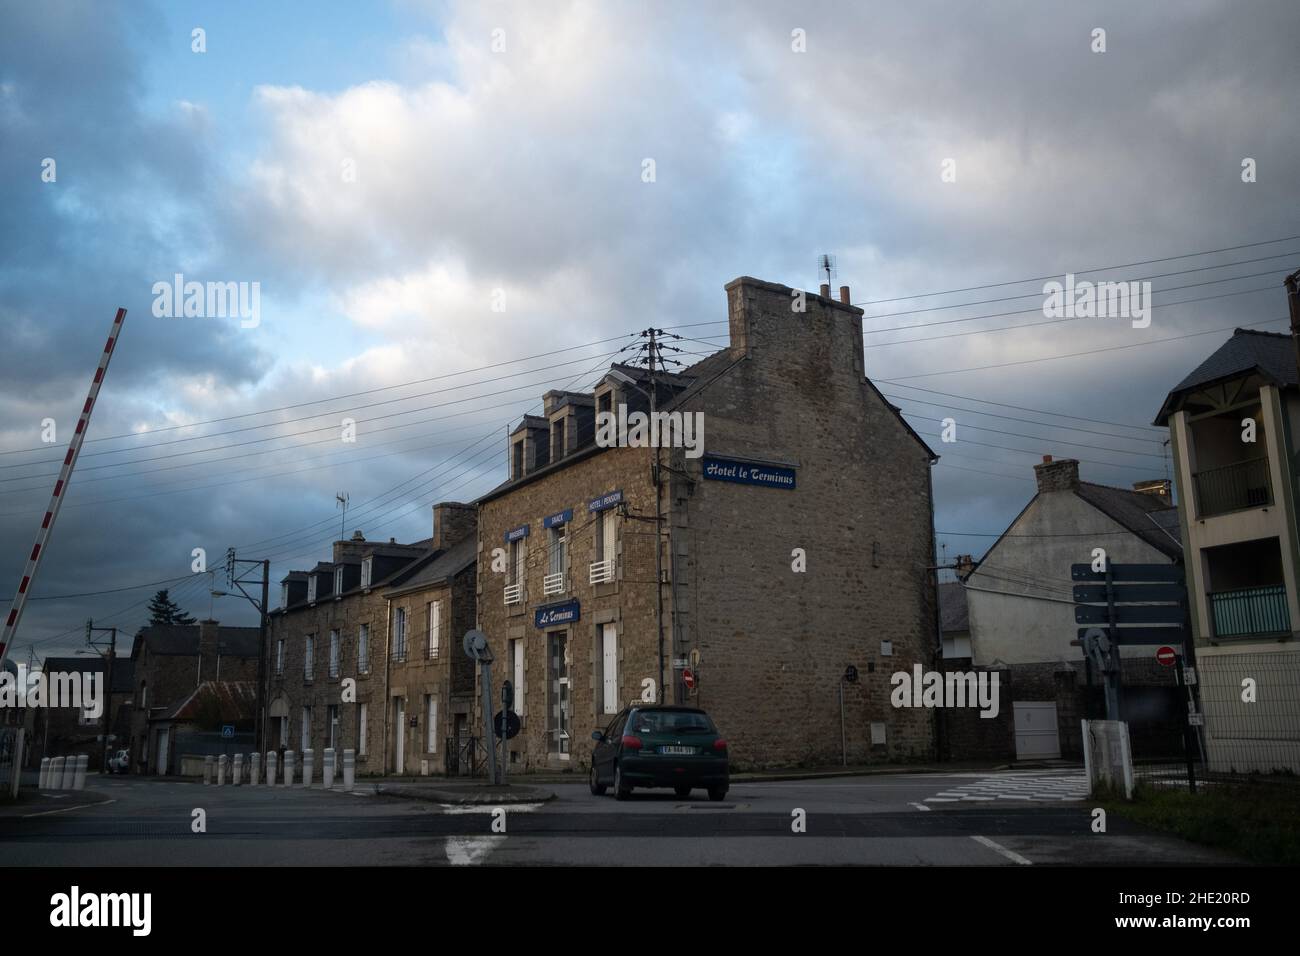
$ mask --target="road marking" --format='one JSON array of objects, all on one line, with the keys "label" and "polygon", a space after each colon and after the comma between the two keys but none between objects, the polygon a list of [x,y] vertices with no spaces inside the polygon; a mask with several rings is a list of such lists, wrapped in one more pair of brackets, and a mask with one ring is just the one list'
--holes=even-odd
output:
[{"label": "road marking", "polygon": [[101,806],[117,802],[115,798],[99,803],[64,807],[52,810],[36,813],[24,815],[23,818],[28,818],[57,813],[66,812],[78,809],[89,807]]},{"label": "road marking", "polygon": [[491,814],[498,809],[505,809],[507,813],[522,812],[532,812],[541,808],[543,804],[539,803],[522,803],[516,804],[493,805],[489,804],[473,805],[447,804],[440,804],[443,813],[451,815],[462,814]]},{"label": "road marking", "polygon": [[913,803],[908,804],[922,811],[929,811],[932,809],[930,807],[920,803],[913,802]]},{"label": "road marking", "polygon": [[492,836],[447,837],[445,851],[450,865],[478,865],[506,838],[503,834]]},{"label": "road marking", "polygon": [[973,835],[971,839],[991,849],[1010,860],[1021,865],[1032,865],[1032,861],[1000,845],[994,841],[986,837],[977,835]]}]

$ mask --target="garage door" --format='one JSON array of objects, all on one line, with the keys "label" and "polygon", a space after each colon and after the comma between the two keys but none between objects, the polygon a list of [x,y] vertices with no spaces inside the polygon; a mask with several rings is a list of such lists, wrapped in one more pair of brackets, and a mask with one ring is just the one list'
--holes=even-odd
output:
[{"label": "garage door", "polygon": [[1056,703],[1050,702],[1013,702],[1017,759],[1043,759],[1060,757]]}]

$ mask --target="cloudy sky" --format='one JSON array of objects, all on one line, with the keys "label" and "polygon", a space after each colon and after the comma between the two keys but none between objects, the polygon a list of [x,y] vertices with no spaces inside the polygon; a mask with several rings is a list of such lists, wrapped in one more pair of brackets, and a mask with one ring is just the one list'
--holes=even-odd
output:
[{"label": "cloudy sky", "polygon": [[[551,387],[590,384],[600,363],[648,324],[677,329],[689,354],[725,345],[725,282],[742,274],[814,289],[820,253],[836,255],[837,277],[867,311],[866,370],[939,450],[936,524],[948,555],[985,548],[1033,493],[1032,465],[1042,453],[1082,458],[1085,479],[1119,485],[1165,475],[1160,432],[1147,427],[1167,390],[1239,325],[1285,329],[1282,276],[1300,265],[1300,130],[1294,118],[1300,9],[1292,2],[721,3],[434,2],[2,0],[0,17],[0,583],[12,594],[116,307],[129,314],[69,495],[15,648],[17,657],[76,649],[86,617],[135,631],[151,582],[165,581],[197,617],[209,613],[207,577],[190,575],[193,548],[274,559],[273,579],[324,556],[340,525],[335,493],[350,493],[348,524],[372,538],[424,538],[433,500],[474,498],[504,476],[506,427]],[[1118,319],[1047,323],[1041,309],[1044,277],[1128,265],[1087,276],[1152,280],[1156,306],[1148,329]],[[259,284],[258,321],[154,315],[154,283],[190,280]],[[251,621],[250,610],[227,597],[212,608],[223,621]],[[959,420],[957,444],[938,442],[940,418]],[[339,442],[342,418],[357,420],[357,442]],[[55,419],[57,443],[43,442],[43,420]]]}]

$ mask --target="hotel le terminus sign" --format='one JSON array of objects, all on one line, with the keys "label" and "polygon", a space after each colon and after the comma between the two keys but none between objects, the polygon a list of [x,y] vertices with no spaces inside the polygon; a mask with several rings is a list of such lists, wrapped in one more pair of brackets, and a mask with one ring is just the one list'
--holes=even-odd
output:
[{"label": "hotel le terminus sign", "polygon": [[543,628],[574,623],[580,619],[580,603],[577,599],[540,607],[535,610],[535,627]]},{"label": "hotel le terminus sign", "polygon": [[796,474],[795,469],[771,465],[761,462],[706,456],[703,460],[703,477],[707,480],[715,480],[793,490],[796,485]]}]

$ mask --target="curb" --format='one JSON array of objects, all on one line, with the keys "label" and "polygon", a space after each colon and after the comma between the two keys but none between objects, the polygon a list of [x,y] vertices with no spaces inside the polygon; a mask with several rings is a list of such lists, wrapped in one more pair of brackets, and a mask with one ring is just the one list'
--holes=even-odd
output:
[{"label": "curb", "polygon": [[376,784],[372,790],[377,795],[445,804],[478,805],[504,805],[548,802],[555,799],[555,794],[551,791],[531,786],[513,787],[509,790],[443,790],[436,787]]}]

